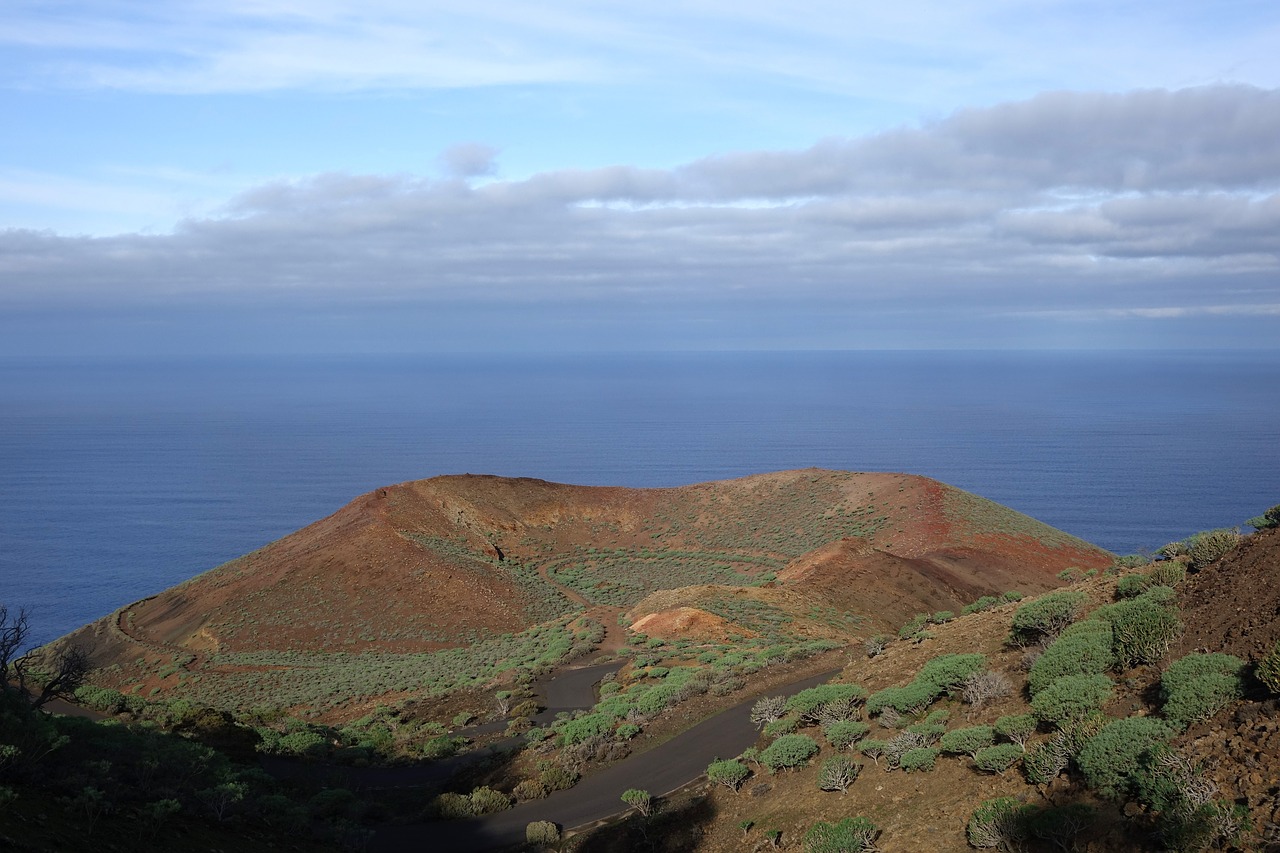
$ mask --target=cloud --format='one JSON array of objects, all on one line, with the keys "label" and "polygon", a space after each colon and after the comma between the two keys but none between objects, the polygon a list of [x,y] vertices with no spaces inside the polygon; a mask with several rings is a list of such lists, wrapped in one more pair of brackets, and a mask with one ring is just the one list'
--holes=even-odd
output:
[{"label": "cloud", "polygon": [[486,176],[495,174],[497,169],[496,158],[499,149],[480,143],[471,142],[457,144],[445,150],[440,156],[441,164],[449,176],[459,178],[468,178]]},{"label": "cloud", "polygon": [[0,233],[0,301],[8,305],[193,302],[244,302],[478,305],[486,311],[513,311],[528,305],[665,306],[670,312],[789,303],[845,306],[869,316],[899,317],[925,312],[961,317],[1051,314],[1080,317],[1276,315],[1260,308],[1280,301],[1280,91],[1237,86],[1213,86],[1176,91],[1146,90],[1122,94],[1052,93],[868,136],[826,140],[803,150],[725,153],[664,170],[626,166],[544,172],[519,180],[466,181],[492,167],[493,149],[467,144],[446,151],[449,178],[332,174],[261,185],[232,199],[222,215],[188,219],[168,235],[73,238],[23,230]]}]

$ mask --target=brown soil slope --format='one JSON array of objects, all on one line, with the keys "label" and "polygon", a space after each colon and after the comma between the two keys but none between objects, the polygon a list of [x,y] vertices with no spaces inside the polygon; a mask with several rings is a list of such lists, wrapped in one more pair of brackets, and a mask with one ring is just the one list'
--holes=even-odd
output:
[{"label": "brown soil slope", "polygon": [[193,656],[193,672],[208,655],[266,650],[415,653],[469,644],[480,638],[517,631],[585,606],[621,610],[655,591],[699,584],[767,583],[766,571],[777,572],[779,585],[888,624],[927,609],[953,609],[983,594],[1015,587],[1031,593],[1057,585],[1055,575],[1064,568],[1106,566],[1111,555],[1006,508],[932,480],[915,476],[803,470],[669,489],[580,487],[535,480],[465,475],[410,482],[375,491],[300,531],[82,629],[99,665],[127,664],[148,651]]},{"label": "brown soil slope", "polygon": [[1256,660],[1280,642],[1280,528],[1261,531],[1244,539],[1238,547],[1200,572],[1189,576],[1178,597],[1187,628],[1182,641],[1183,654],[1201,648],[1233,654],[1246,660]]}]

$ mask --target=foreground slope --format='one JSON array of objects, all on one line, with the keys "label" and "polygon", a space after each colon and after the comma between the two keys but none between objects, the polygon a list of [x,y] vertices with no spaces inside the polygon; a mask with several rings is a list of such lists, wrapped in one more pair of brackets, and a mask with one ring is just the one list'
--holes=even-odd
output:
[{"label": "foreground slope", "polygon": [[226,707],[267,703],[300,709],[322,695],[327,705],[480,683],[513,667],[546,665],[592,642],[627,609],[633,619],[684,606],[690,623],[719,619],[726,637],[751,631],[750,619],[723,601],[744,594],[762,600],[754,608],[809,620],[818,634],[859,636],[896,626],[916,612],[958,608],[981,595],[1015,588],[1034,593],[1057,585],[1059,571],[1107,566],[1110,554],[1006,508],[924,477],[804,470],[668,489],[585,487],[485,476],[447,476],[392,486],[361,497],[336,513],[261,549],[100,620],[72,636],[92,648],[96,683],[163,696],[186,696]]}]

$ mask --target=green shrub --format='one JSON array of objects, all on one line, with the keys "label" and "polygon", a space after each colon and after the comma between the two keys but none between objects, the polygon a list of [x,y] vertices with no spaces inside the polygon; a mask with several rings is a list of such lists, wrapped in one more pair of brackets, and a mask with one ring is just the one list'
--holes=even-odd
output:
[{"label": "green shrub", "polygon": [[1121,601],[1098,608],[1093,617],[1111,623],[1113,638],[1112,649],[1118,669],[1126,669],[1141,663],[1155,663],[1167,652],[1172,641],[1180,635],[1182,627],[1175,611],[1170,605],[1175,595],[1169,587],[1153,586],[1136,598]]},{"label": "green shrub", "polygon": [[948,731],[943,734],[938,742],[938,746],[943,753],[972,755],[978,751],[994,744],[994,732],[993,727],[982,725]]},{"label": "green shrub", "polygon": [[638,735],[641,730],[641,726],[630,723],[625,723],[618,726],[614,733],[616,739],[622,741],[630,740]]},{"label": "green shrub", "polygon": [[511,797],[487,786],[481,786],[474,789],[469,796],[471,807],[471,813],[476,816],[481,816],[491,814],[508,809],[512,806]]},{"label": "green shrub", "polygon": [[799,727],[801,721],[799,715],[795,714],[789,714],[766,725],[763,730],[764,737],[774,738],[795,732]]},{"label": "green shrub", "polygon": [[1145,574],[1130,574],[1119,579],[1116,586],[1116,598],[1125,599],[1137,597],[1147,590],[1153,583],[1151,578]]},{"label": "green shrub", "polygon": [[1162,721],[1148,717],[1131,717],[1110,722],[1086,742],[1075,759],[1089,787],[1102,796],[1119,800],[1129,792],[1131,776],[1138,766],[1138,759],[1149,749],[1168,740],[1175,734],[1174,729]]},{"label": "green shrub", "polygon": [[432,802],[432,809],[440,818],[445,820],[469,818],[473,816],[471,800],[469,796],[453,792],[445,792],[438,795]]},{"label": "green shrub", "polygon": [[936,688],[938,694],[951,691],[960,686],[970,675],[986,670],[987,658],[981,654],[950,654],[937,657],[925,664],[915,678],[915,682],[920,683]]},{"label": "green shrub", "polygon": [[1047,741],[1038,745],[1027,751],[1023,758],[1023,771],[1028,781],[1033,784],[1048,784],[1058,777],[1068,766],[1071,755],[1067,740],[1063,732],[1058,732]]},{"label": "green shrub", "polygon": [[542,781],[535,779],[525,779],[515,785],[512,792],[517,801],[524,802],[544,798],[549,795],[549,791],[546,785]]},{"label": "green shrub", "polygon": [[866,723],[860,721],[842,720],[831,723],[823,728],[823,732],[831,746],[839,750],[844,750],[865,736],[870,731],[870,726]]},{"label": "green shrub", "polygon": [[647,817],[652,813],[653,805],[651,796],[647,791],[640,789],[628,789],[621,795],[621,799],[624,803],[633,808],[643,817]]},{"label": "green shrub", "polygon": [[1031,699],[1031,711],[1039,721],[1061,726],[1066,721],[1079,718],[1102,707],[1112,697],[1113,683],[1104,674],[1063,676]]},{"label": "green shrub", "polygon": [[861,740],[858,744],[858,751],[862,754],[870,758],[878,764],[878,759],[884,756],[888,747],[888,741],[880,739],[872,739],[869,738]]},{"label": "green shrub", "polygon": [[760,762],[772,771],[799,766],[808,762],[809,759],[819,751],[819,747],[815,740],[807,735],[789,734],[780,737],[762,751],[760,755]]},{"label": "green shrub", "polygon": [[743,764],[736,760],[713,761],[708,767],[706,773],[711,782],[722,785],[736,791],[750,775],[750,770]]},{"label": "green shrub", "polygon": [[1184,728],[1198,720],[1208,718],[1244,694],[1243,674],[1246,666],[1243,660],[1230,655],[1193,653],[1185,656],[1169,666],[1161,677],[1161,691],[1164,718],[1180,728]]},{"label": "green shrub", "polygon": [[1148,574],[1152,585],[1174,588],[1183,583],[1186,579],[1187,569],[1186,565],[1180,561],[1162,561],[1154,566]]},{"label": "green shrub", "polygon": [[967,840],[973,847],[981,849],[992,848],[1019,849],[1019,844],[1026,836],[1023,820],[1023,815],[1026,807],[1011,797],[1003,797],[983,802],[972,814],[966,827]]},{"label": "green shrub", "polygon": [[908,639],[915,636],[928,624],[929,618],[929,614],[923,613],[915,616],[900,628],[898,634],[899,639]]},{"label": "green shrub", "polygon": [[1263,515],[1251,518],[1245,523],[1259,530],[1268,529],[1280,526],[1280,504],[1267,509]]},{"label": "green shrub", "polygon": [[906,751],[899,757],[899,766],[906,772],[920,771],[931,771],[939,754],[939,749],[928,747],[917,747]]},{"label": "green shrub", "polygon": [[805,853],[860,853],[865,850],[873,850],[880,829],[866,817],[857,816],[845,818],[835,823],[818,821],[806,834],[804,840]]},{"label": "green shrub", "polygon": [[1280,694],[1280,641],[1271,650],[1258,661],[1255,670],[1255,676],[1272,694]]},{"label": "green shrub", "polygon": [[553,765],[542,770],[539,777],[540,781],[551,791],[566,790],[574,786],[579,779],[579,775],[558,765]]},{"label": "green shrub", "polygon": [[1236,531],[1227,529],[1216,529],[1195,534],[1186,541],[1187,551],[1190,558],[1190,569],[1199,570],[1223,556],[1235,547],[1240,542],[1240,536]]},{"label": "green shrub", "polygon": [[1023,749],[1016,744],[1008,743],[986,747],[973,754],[974,763],[977,768],[986,772],[1002,774],[1020,760],[1023,756]]},{"label": "green shrub", "polygon": [[613,725],[613,718],[609,715],[601,713],[586,714],[578,718],[557,723],[555,727],[561,737],[561,744],[567,746],[579,743],[599,735],[603,735],[610,731]]},{"label": "green shrub", "polygon": [[1004,716],[996,720],[994,728],[996,734],[1024,748],[1027,741],[1037,728],[1037,719],[1032,714],[1021,714]]},{"label": "green shrub", "polygon": [[924,709],[936,699],[939,694],[930,686],[915,681],[904,686],[886,688],[868,697],[865,708],[868,714],[875,715],[889,708],[904,714],[911,714]]},{"label": "green shrub", "polygon": [[534,821],[526,825],[526,842],[531,845],[552,849],[559,846],[561,839],[561,833],[559,828],[555,823],[548,821]]},{"label": "green shrub", "polygon": [[936,624],[943,624],[950,621],[955,618],[954,612],[949,610],[943,610],[935,613],[930,617],[930,621]]},{"label": "green shrub", "polygon": [[1047,647],[1031,667],[1027,679],[1029,692],[1034,696],[1060,678],[1069,676],[1102,674],[1114,665],[1113,646],[1113,632],[1110,623],[1098,620],[1087,620],[1072,626]]},{"label": "green shrub", "polygon": [[865,699],[868,693],[860,685],[836,683],[819,685],[799,692],[788,699],[785,705],[785,711],[797,714],[802,718],[815,719],[822,708],[838,703],[852,703]]},{"label": "green shrub", "polygon": [[1019,607],[1015,613],[1012,621],[1009,642],[1014,645],[1027,646],[1058,635],[1082,613],[1087,600],[1086,594],[1079,591],[1057,591],[1043,596]]},{"label": "green shrub", "polygon": [[1000,599],[988,595],[980,598],[962,608],[962,615],[966,615],[983,611],[988,610],[1000,603]]},{"label": "green shrub", "polygon": [[1023,593],[1017,590],[1008,590],[1000,595],[1000,601],[1006,603],[1021,601],[1024,597]]}]

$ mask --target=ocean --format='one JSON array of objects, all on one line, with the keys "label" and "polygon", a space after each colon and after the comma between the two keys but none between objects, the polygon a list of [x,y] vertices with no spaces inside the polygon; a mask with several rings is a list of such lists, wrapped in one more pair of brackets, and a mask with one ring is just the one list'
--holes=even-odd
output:
[{"label": "ocean", "polygon": [[0,362],[0,602],[31,610],[34,638],[41,642],[285,535],[379,486],[446,473],[486,473],[585,484],[669,486],[800,467],[921,473],[996,500],[1118,553],[1148,551],[1199,530],[1240,524],[1280,501],[1280,351],[1189,352],[848,352],[481,355],[251,359],[154,363]]}]

